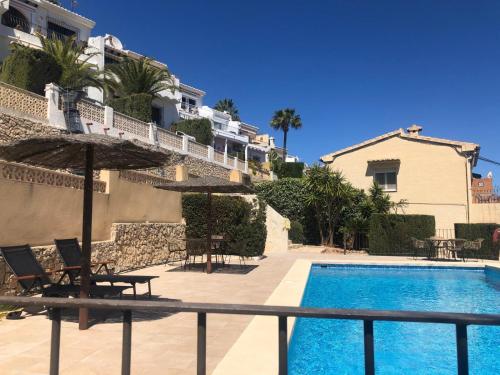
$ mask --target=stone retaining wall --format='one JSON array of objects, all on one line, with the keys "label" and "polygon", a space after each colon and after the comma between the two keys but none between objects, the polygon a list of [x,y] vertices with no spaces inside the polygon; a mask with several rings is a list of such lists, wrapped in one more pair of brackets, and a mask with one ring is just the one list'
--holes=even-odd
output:
[{"label": "stone retaining wall", "polygon": [[21,139],[31,135],[54,135],[61,134],[61,131],[55,128],[40,123],[14,116],[1,112],[0,113],[0,143],[12,141],[16,139]]},{"label": "stone retaining wall", "polygon": [[[92,246],[92,258],[94,262],[109,260],[113,261],[112,267],[116,273],[153,265],[164,263],[168,256],[169,252],[168,244],[176,244],[182,248],[185,235],[185,225],[178,223],[117,223],[112,225],[112,236],[110,241],[94,242]],[[45,269],[60,269],[62,265],[54,245],[32,247],[37,259]],[[0,295],[14,294],[20,291],[12,274],[2,258],[0,258]]]}]

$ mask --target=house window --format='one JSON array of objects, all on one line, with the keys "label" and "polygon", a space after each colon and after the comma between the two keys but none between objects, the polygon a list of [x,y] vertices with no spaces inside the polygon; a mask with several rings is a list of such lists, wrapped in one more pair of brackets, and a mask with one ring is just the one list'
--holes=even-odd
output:
[{"label": "house window", "polygon": [[383,172],[376,172],[374,178],[375,182],[381,187],[383,191],[389,192],[393,192],[397,191],[397,175],[395,171],[385,171]]},{"label": "house window", "polygon": [[193,99],[185,96],[182,96],[182,99],[181,108],[185,110],[190,113],[194,112],[194,111],[196,107],[196,100]]},{"label": "house window", "polygon": [[30,25],[28,21],[24,15],[18,10],[10,6],[10,9],[2,15],[1,19],[1,23],[6,26],[28,33],[30,32]]},{"label": "house window", "polygon": [[72,37],[76,35],[76,32],[65,27],[59,25],[55,23],[49,21],[47,24],[47,36],[51,39],[55,39],[64,40],[68,38]]}]

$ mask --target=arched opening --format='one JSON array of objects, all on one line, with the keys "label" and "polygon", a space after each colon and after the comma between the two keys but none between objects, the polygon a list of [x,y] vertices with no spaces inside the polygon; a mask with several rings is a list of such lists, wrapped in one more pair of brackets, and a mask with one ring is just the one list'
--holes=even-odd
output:
[{"label": "arched opening", "polygon": [[30,25],[28,21],[24,15],[18,10],[16,8],[10,7],[10,9],[2,15],[1,22],[5,26],[9,27],[29,33],[30,31]]}]

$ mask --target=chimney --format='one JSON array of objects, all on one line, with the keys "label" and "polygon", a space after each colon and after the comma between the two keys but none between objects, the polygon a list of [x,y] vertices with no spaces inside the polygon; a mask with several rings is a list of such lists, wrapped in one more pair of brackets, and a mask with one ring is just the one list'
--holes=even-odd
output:
[{"label": "chimney", "polygon": [[421,126],[414,124],[407,128],[407,131],[410,136],[419,136],[423,128]]},{"label": "chimney", "polygon": [[274,137],[270,137],[269,140],[269,145],[271,148],[275,148],[275,141]]}]

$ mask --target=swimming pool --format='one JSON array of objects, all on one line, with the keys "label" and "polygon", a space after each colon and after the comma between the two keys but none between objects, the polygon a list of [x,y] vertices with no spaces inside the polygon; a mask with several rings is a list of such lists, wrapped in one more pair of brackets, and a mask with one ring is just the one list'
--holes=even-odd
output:
[{"label": "swimming pool", "polygon": [[[436,311],[478,313],[500,313],[500,272],[489,268],[464,268],[403,266],[321,265],[312,264],[301,307],[395,310]],[[376,374],[453,374],[457,373],[455,330],[455,325],[414,323],[380,322],[374,324]],[[353,321],[318,319],[297,319],[289,347],[289,373],[293,375],[312,374],[364,374],[363,333],[363,321]],[[468,326],[469,357],[470,374],[500,374],[500,327]]]}]

